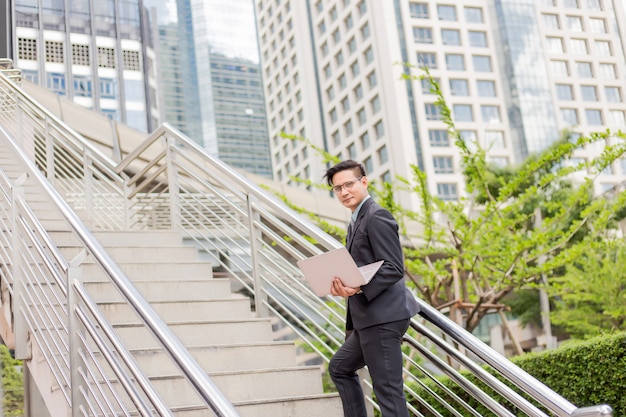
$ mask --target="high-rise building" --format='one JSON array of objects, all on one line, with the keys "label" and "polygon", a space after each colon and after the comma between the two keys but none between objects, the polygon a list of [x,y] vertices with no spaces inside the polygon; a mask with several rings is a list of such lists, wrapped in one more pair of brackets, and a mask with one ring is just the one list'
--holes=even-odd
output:
[{"label": "high-rise building", "polygon": [[[402,80],[406,62],[414,75],[424,74],[418,67],[427,67],[440,86],[462,137],[486,148],[489,161],[501,165],[514,164],[552,144],[567,129],[577,135],[601,130],[624,128],[626,75],[623,39],[620,34],[626,33],[626,22],[622,0],[313,0],[305,2],[290,0],[255,0],[275,177],[288,183],[291,174],[320,182],[326,167],[303,143],[282,139],[281,131],[303,136],[332,154],[363,161],[371,179],[389,181],[396,175],[411,177],[410,165],[417,165],[427,173],[430,191],[445,200],[455,200],[465,192],[460,160],[427,79]],[[626,163],[603,176],[598,192],[625,179]],[[602,150],[594,147],[575,157],[583,158],[596,155]]]},{"label": "high-rise building", "polygon": [[140,0],[76,0],[72,1],[54,0],[42,1],[16,0],[12,2],[4,2],[9,22],[6,35],[11,45],[7,48],[16,67],[22,70],[23,77],[43,86],[86,107],[103,113],[116,120],[143,131],[149,131],[155,128],[160,122],[156,89],[156,73],[150,19]]},{"label": "high-rise building", "polygon": [[254,14],[253,0],[144,0],[148,6],[155,8],[159,24],[159,43],[158,54],[161,71],[160,76],[161,93],[163,97],[165,120],[179,129],[229,165],[266,177],[272,177],[267,126]]}]

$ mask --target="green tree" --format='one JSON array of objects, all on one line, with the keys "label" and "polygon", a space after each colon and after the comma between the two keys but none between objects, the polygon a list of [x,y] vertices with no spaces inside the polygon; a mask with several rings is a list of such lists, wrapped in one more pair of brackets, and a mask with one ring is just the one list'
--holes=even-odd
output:
[{"label": "green tree", "polygon": [[626,246],[620,236],[619,238],[603,240],[591,245],[572,262],[562,276],[552,277],[550,283],[550,295],[555,300],[556,308],[551,315],[553,323],[562,326],[573,338],[584,339],[603,333],[613,331],[626,330],[626,261]]},{"label": "green tree", "polygon": [[[621,132],[601,132],[573,140],[567,136],[540,154],[532,157],[515,169],[501,170],[488,164],[485,150],[476,143],[467,143],[456,128],[438,84],[426,72],[420,76],[406,74],[406,78],[413,81],[420,78],[429,80],[443,119],[461,156],[467,196],[455,201],[443,201],[429,192],[425,173],[416,166],[411,166],[412,178],[397,177],[392,184],[375,184],[377,200],[393,213],[400,223],[405,240],[405,264],[407,274],[420,295],[434,307],[450,312],[451,317],[471,332],[486,314],[495,311],[502,313],[505,307],[502,300],[514,291],[521,289],[536,289],[542,284],[542,277],[558,276],[591,245],[602,242],[614,227],[625,209],[626,194],[622,193],[613,198],[594,197],[593,182],[603,170],[626,153],[626,136]],[[576,162],[572,157],[576,151],[593,145],[603,146],[604,152],[598,157],[583,163]],[[398,205],[397,193],[410,193],[419,197],[420,207],[414,210]],[[419,236],[412,235],[408,224],[418,223],[423,231]],[[313,147],[329,162],[337,160],[322,149]],[[579,178],[575,185],[571,180],[573,173]],[[298,140],[307,139],[286,135],[285,137]]]},{"label": "green tree", "polygon": [[2,411],[4,412],[3,416],[10,417],[14,417],[23,416],[24,403],[23,400],[24,387],[23,376],[21,369],[22,363],[12,357],[6,345],[0,344],[0,358],[2,369],[2,388],[4,395],[3,400]]}]

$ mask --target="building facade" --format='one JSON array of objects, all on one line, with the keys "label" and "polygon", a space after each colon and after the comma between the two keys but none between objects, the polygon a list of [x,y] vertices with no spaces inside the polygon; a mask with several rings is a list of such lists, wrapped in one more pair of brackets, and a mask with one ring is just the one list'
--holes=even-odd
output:
[{"label": "building facade", "polygon": [[26,0],[16,0],[9,3],[10,22],[8,29],[11,45],[10,49],[15,66],[22,70],[23,77],[68,98],[85,107],[101,112],[109,117],[142,131],[151,131],[160,123],[154,50],[149,17],[140,0],[103,0],[99,1],[79,0],[69,2],[61,0],[42,1]]},{"label": "building facade", "polygon": [[[430,191],[445,200],[457,200],[464,192],[460,157],[443,122],[428,81],[417,77],[408,81],[401,78],[404,73],[421,74],[424,66],[439,83],[461,136],[486,148],[489,161],[504,166],[520,162],[530,154],[545,149],[568,129],[574,135],[624,127],[626,75],[622,34],[626,31],[622,2],[610,0],[392,0],[314,0],[303,2],[288,0],[255,0],[275,178],[289,183],[291,174],[319,182],[327,166],[303,143],[281,139],[281,132],[301,135],[332,154],[363,161],[372,180],[390,181],[397,175],[411,178],[410,165],[416,165],[426,172]],[[626,172],[626,165],[606,174],[598,191],[621,182]],[[601,149],[587,149],[577,159],[596,155]]]}]

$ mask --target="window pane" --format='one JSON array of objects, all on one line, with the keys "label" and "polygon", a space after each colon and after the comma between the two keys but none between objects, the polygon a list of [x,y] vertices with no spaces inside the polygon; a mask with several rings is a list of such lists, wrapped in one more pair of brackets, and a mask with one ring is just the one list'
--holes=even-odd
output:
[{"label": "window pane", "polygon": [[474,70],[478,72],[492,72],[491,62],[491,58],[488,56],[475,55],[471,57],[473,61]]},{"label": "window pane", "polygon": [[567,109],[562,109],[560,110],[561,116],[562,119],[565,124],[569,126],[574,126],[578,124],[578,118],[577,113],[575,109],[569,109],[565,108]]},{"label": "window pane", "polygon": [[553,75],[558,76],[569,76],[569,72],[568,65],[566,61],[551,61],[550,65]]},{"label": "window pane", "polygon": [[430,69],[437,69],[436,56],[434,53],[418,53],[417,55],[417,59],[419,67],[426,67]]},{"label": "window pane", "polygon": [[433,43],[432,31],[430,28],[426,28],[414,27],[413,30],[414,42],[418,43],[431,44]]},{"label": "window pane", "polygon": [[609,102],[617,103],[621,102],[621,95],[620,88],[618,87],[605,87],[605,92],[606,100]]},{"label": "window pane", "polygon": [[486,123],[497,123],[501,122],[499,108],[498,106],[486,105],[481,105],[481,109],[482,121]]},{"label": "window pane", "polygon": [[559,20],[558,21],[558,16],[554,14],[543,14],[542,17],[543,22],[546,27],[546,29],[555,30],[556,30],[560,29]]},{"label": "window pane", "polygon": [[603,124],[601,111],[600,110],[592,109],[588,109],[584,111],[586,112],[585,113],[588,125],[601,125]]},{"label": "window pane", "polygon": [[459,30],[444,29],[443,28],[441,32],[442,36],[442,40],[444,45],[461,45],[460,36]]},{"label": "window pane", "polygon": [[444,5],[438,5],[437,8],[438,16],[439,20],[450,21],[455,21],[457,20],[456,15],[456,9],[454,6]]},{"label": "window pane", "polygon": [[591,63],[587,62],[577,62],[576,64],[578,76],[581,77],[593,77],[593,73]]},{"label": "window pane", "polygon": [[584,102],[585,101],[598,101],[597,93],[596,88],[595,86],[586,86],[584,85],[580,87],[581,91],[581,96]]},{"label": "window pane", "polygon": [[461,79],[450,79],[450,86],[451,94],[457,96],[467,96],[469,95],[469,91],[468,84],[467,80]]},{"label": "window pane", "polygon": [[469,31],[468,33],[470,44],[471,46],[476,47],[487,47],[487,37],[485,32],[479,31]]},{"label": "window pane", "polygon": [[467,22],[470,23],[483,23],[483,16],[482,9],[477,7],[465,7],[465,17]]},{"label": "window pane", "polygon": [[453,112],[455,120],[461,122],[469,122],[473,121],[473,114],[471,105],[459,104],[455,104],[457,105],[453,105]]},{"label": "window pane", "polygon": [[433,164],[434,172],[438,174],[454,173],[453,166],[453,162],[452,157],[433,156]]},{"label": "window pane", "polygon": [[495,82],[490,80],[477,80],[477,88],[479,96],[484,97],[496,97],[495,84]]},{"label": "window pane", "polygon": [[446,54],[446,66],[448,70],[452,70],[461,71],[465,70],[464,59],[463,55],[457,54]]},{"label": "window pane", "polygon": [[558,84],[556,85],[557,91],[557,97],[561,100],[573,100],[573,93],[572,86],[567,84]]},{"label": "window pane", "polygon": [[413,2],[409,4],[411,18],[426,19],[429,17],[428,9],[428,5],[425,3],[415,3]]},{"label": "window pane", "polygon": [[447,147],[450,145],[448,131],[446,130],[429,130],[429,141],[431,146],[436,147]]}]

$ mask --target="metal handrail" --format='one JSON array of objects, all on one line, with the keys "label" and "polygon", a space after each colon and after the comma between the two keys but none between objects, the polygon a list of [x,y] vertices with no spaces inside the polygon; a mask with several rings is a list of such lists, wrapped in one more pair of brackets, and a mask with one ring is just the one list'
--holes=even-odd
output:
[{"label": "metal handrail", "polygon": [[[118,164],[111,167],[108,161],[100,160],[117,173],[131,175],[123,185],[134,187],[114,191],[123,196],[128,224],[135,228],[163,228],[180,230],[186,239],[214,256],[214,261],[233,276],[250,295],[254,295],[258,314],[264,314],[263,309],[277,316],[326,361],[341,342],[344,306],[333,297],[317,298],[304,284],[295,260],[341,246],[340,243],[281,203],[278,199],[264,191],[182,134],[167,124],[160,127]],[[418,300],[422,308],[421,318],[413,320],[412,331],[421,338],[420,343],[433,349],[438,348],[447,360],[463,353],[449,355],[450,349],[459,349],[425,330],[424,324],[432,326],[514,384],[554,415],[573,416],[577,414],[599,416],[608,415],[606,406],[583,409],[577,408],[455,324],[425,302]],[[513,403],[524,415],[541,416],[546,415],[532,405],[518,400],[518,395],[501,388],[502,399]],[[418,376],[408,375],[407,383],[420,380]],[[463,358],[460,362],[472,371],[473,366]],[[85,189],[84,194],[98,194],[92,190]],[[420,416],[419,411],[411,404],[410,409]],[[474,369],[474,374],[480,379],[482,374]],[[55,177],[55,172],[49,171],[48,177]],[[90,153],[90,157],[99,158],[97,153]],[[412,393],[413,389],[407,386],[407,392]]]},{"label": "metal handrail", "polygon": [[[234,417],[239,415],[235,410],[233,406],[224,396],[168,327],[132,284],[128,278],[108,254],[52,185],[48,182],[21,147],[7,139],[11,137],[0,124],[0,134],[4,135],[13,151],[27,170],[30,178],[34,179],[52,201],[85,248],[129,303],[185,376],[202,399],[217,416]],[[37,103],[20,90],[14,88],[14,93],[52,120],[63,130],[67,133],[67,137],[94,151],[94,146],[83,144],[81,138]],[[0,73],[0,83],[11,86],[4,76]],[[146,386],[145,390],[150,396],[154,395],[151,388]],[[157,398],[151,398],[152,403],[157,404],[161,401]],[[93,152],[93,155],[104,156],[97,152]],[[105,163],[111,163],[104,158]]]}]

